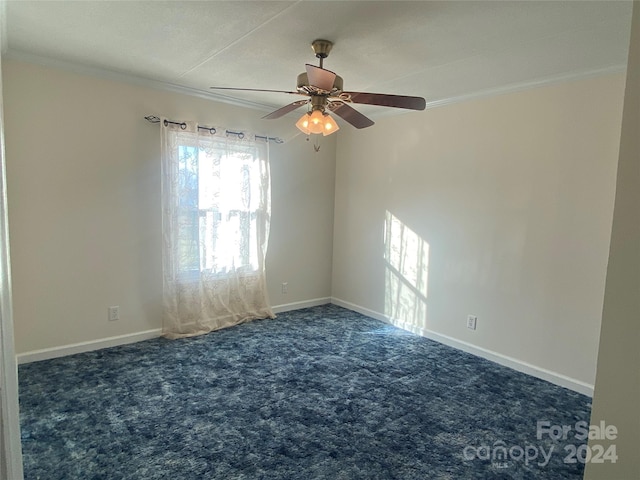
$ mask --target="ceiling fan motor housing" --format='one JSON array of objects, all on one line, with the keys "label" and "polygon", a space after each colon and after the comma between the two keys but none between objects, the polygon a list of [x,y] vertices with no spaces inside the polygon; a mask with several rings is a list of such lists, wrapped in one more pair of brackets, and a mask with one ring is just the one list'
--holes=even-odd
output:
[{"label": "ceiling fan motor housing", "polygon": [[310,102],[310,107],[311,105],[310,111],[312,112],[315,110],[319,110],[322,112],[324,112],[328,102],[327,97],[323,96],[315,95],[311,97]]}]

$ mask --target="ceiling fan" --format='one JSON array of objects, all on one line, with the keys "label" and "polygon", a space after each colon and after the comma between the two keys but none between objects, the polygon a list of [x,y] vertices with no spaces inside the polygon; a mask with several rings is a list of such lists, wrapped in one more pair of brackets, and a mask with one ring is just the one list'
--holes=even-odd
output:
[{"label": "ceiling fan", "polygon": [[353,108],[350,103],[365,104],[414,110],[424,110],[426,105],[425,98],[419,97],[360,92],[343,91],[343,79],[335,73],[323,68],[323,60],[327,58],[334,44],[327,40],[318,39],[312,42],[312,48],[319,61],[319,67],[306,63],[306,71],[297,76],[297,91],[288,91],[246,88],[220,87],[212,87],[210,89],[283,93],[306,96],[305,100],[297,100],[263,117],[265,119],[276,119],[306,104],[308,111],[297,121],[296,126],[305,134],[317,134],[321,133],[326,136],[338,130],[339,126],[331,116],[329,111],[334,113],[358,129],[364,128],[374,125],[373,121]]}]

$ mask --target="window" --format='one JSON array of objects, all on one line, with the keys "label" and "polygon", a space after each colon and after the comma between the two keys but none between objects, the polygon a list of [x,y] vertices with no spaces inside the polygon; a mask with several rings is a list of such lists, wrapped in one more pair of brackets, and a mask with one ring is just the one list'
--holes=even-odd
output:
[{"label": "window", "polygon": [[177,124],[167,121],[162,128],[163,292],[163,332],[168,338],[196,335],[251,319],[273,316],[268,301],[264,268],[270,217],[270,185],[267,141],[254,140],[248,134],[241,138],[213,133],[208,128],[201,132],[194,123]]},{"label": "window", "polygon": [[260,217],[260,163],[255,161],[255,148],[240,147],[229,149],[200,148],[192,145],[178,145],[178,271],[185,276],[203,273],[215,275],[224,275],[231,271],[255,272],[259,269],[257,223]]}]

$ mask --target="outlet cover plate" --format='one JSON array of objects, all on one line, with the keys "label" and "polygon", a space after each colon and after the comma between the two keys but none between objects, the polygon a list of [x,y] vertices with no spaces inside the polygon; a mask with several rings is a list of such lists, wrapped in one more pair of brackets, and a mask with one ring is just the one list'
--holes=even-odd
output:
[{"label": "outlet cover plate", "polygon": [[108,309],[108,320],[111,321],[116,321],[120,319],[119,314],[119,306],[110,306]]}]

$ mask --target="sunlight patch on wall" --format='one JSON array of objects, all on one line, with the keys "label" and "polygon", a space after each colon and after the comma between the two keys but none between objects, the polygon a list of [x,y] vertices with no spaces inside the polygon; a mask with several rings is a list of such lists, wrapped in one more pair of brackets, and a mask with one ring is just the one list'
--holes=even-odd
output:
[{"label": "sunlight patch on wall", "polygon": [[385,217],[384,239],[385,243],[385,315],[394,325],[421,335],[426,328],[427,314],[427,296],[429,249],[429,244],[392,214],[387,211]]}]

